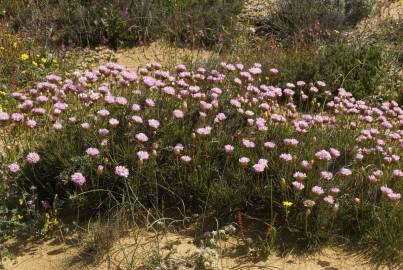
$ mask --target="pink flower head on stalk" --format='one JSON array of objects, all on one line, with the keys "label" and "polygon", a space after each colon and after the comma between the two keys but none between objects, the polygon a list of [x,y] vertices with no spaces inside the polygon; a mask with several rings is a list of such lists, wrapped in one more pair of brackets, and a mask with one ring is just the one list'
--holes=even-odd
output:
[{"label": "pink flower head on stalk", "polygon": [[331,193],[334,194],[334,195],[339,193],[340,191],[341,190],[337,187],[332,187],[330,190]]},{"label": "pink flower head on stalk", "polygon": [[88,130],[90,128],[90,124],[86,122],[84,123],[82,123],[81,126],[83,129]]},{"label": "pink flower head on stalk", "polygon": [[321,173],[320,171],[321,178],[327,181],[328,181],[332,180],[333,176],[333,174],[331,172],[327,171],[322,171]]},{"label": "pink flower head on stalk", "polygon": [[183,163],[188,163],[192,160],[190,156],[184,155],[185,156],[181,156],[180,159]]},{"label": "pink flower head on stalk", "polygon": [[242,141],[243,145],[247,148],[253,148],[255,147],[255,143],[252,141],[247,139],[243,139]]},{"label": "pink flower head on stalk", "polygon": [[225,153],[228,155],[230,155],[234,150],[234,146],[230,145],[225,145],[224,148]]},{"label": "pink flower head on stalk", "polygon": [[304,180],[307,176],[306,174],[298,171],[294,173],[293,176],[296,180],[300,182]]},{"label": "pink flower head on stalk", "polygon": [[136,115],[132,116],[132,121],[137,124],[142,124],[143,122],[143,121],[142,117],[138,116],[139,115]]},{"label": "pink flower head on stalk", "polygon": [[298,140],[297,140],[293,138],[289,139],[284,139],[283,142],[285,145],[290,146],[297,146],[299,144]]},{"label": "pink flower head on stalk", "polygon": [[62,129],[62,125],[58,122],[57,122],[53,124],[53,129],[56,131],[60,131]]},{"label": "pink flower head on stalk", "polygon": [[312,168],[313,167],[311,162],[306,160],[302,160],[304,161],[301,161],[301,165],[307,172],[307,170],[311,170]]},{"label": "pink flower head on stalk", "polygon": [[242,167],[246,167],[250,160],[250,159],[246,157],[243,157],[239,158],[239,161]]},{"label": "pink flower head on stalk", "polygon": [[255,172],[260,173],[264,171],[267,167],[267,162],[268,164],[267,160],[263,159],[260,159],[258,163],[253,165],[253,170],[254,168]]},{"label": "pink flower head on stalk", "polygon": [[330,205],[334,204],[334,197],[332,195],[328,195],[323,198],[324,202]]},{"label": "pink flower head on stalk", "polygon": [[115,174],[120,177],[127,178],[128,178],[129,174],[129,170],[124,166],[116,166],[115,169]]},{"label": "pink flower head on stalk", "polygon": [[139,151],[138,150],[137,155],[140,161],[147,160],[149,159],[149,153],[145,151]]},{"label": "pink flower head on stalk", "polygon": [[316,153],[315,154],[315,158],[322,161],[330,161],[332,157],[330,153],[329,152],[325,150],[322,150]]},{"label": "pink flower head on stalk", "polygon": [[110,126],[110,127],[114,128],[118,126],[119,122],[117,119],[113,118],[111,118],[111,120],[110,118],[108,122]]},{"label": "pink flower head on stalk", "polygon": [[182,119],[184,116],[184,115],[183,111],[182,111],[178,109],[177,109],[173,111],[173,114],[174,118],[178,119]]},{"label": "pink flower head on stalk", "polygon": [[11,164],[10,164],[7,166],[10,172],[12,173],[16,173],[20,171],[20,167],[18,163],[13,163]]},{"label": "pink flower head on stalk", "polygon": [[393,190],[390,188],[386,186],[381,186],[380,189],[382,193],[386,194],[393,193]]},{"label": "pink flower head on stalk", "polygon": [[29,153],[26,157],[26,161],[30,164],[35,164],[39,162],[40,160],[40,156],[36,152],[33,152]]},{"label": "pink flower head on stalk", "polygon": [[184,148],[185,147],[181,144],[179,143],[174,146],[174,150],[175,154],[179,155],[183,150]]},{"label": "pink flower head on stalk", "polygon": [[393,193],[388,193],[387,196],[391,201],[399,201],[401,199],[401,195],[400,193],[396,193],[392,192]]},{"label": "pink flower head on stalk", "polygon": [[86,150],[86,154],[92,157],[94,157],[98,156],[100,152],[98,152],[100,151],[96,148],[91,147]]},{"label": "pink flower head on stalk", "polygon": [[332,156],[336,158],[340,156],[340,151],[334,148],[330,148],[330,152]]},{"label": "pink flower head on stalk", "polygon": [[29,119],[29,120],[26,121],[26,124],[29,128],[34,129],[37,125],[36,121],[34,120]]},{"label": "pink flower head on stalk", "polygon": [[196,131],[197,134],[203,137],[210,135],[212,128],[209,126],[202,128],[198,128]]},{"label": "pink flower head on stalk", "polygon": [[98,111],[97,114],[102,117],[107,117],[111,114],[110,113],[109,111],[105,109],[102,109]]},{"label": "pink flower head on stalk", "polygon": [[297,181],[293,181],[292,184],[295,190],[296,190],[300,191],[304,189],[305,187],[302,183]]},{"label": "pink flower head on stalk", "polygon": [[139,104],[133,103],[135,104],[132,104],[131,110],[134,112],[139,112],[141,110],[141,106]]},{"label": "pink flower head on stalk", "polygon": [[324,194],[324,191],[322,187],[318,186],[313,186],[311,190],[312,192],[313,193],[318,196],[320,196]]},{"label": "pink flower head on stalk", "polygon": [[345,168],[341,168],[340,171],[340,175],[344,176],[342,177],[347,177],[352,175],[352,171],[349,169]]},{"label": "pink flower head on stalk", "polygon": [[148,119],[148,124],[150,127],[154,129],[158,129],[158,128],[160,125],[159,121],[154,119],[150,119],[149,121]]},{"label": "pink flower head on stalk", "polygon": [[264,147],[270,150],[275,148],[276,146],[277,145],[273,142],[269,141],[270,142],[265,142],[264,145]]},{"label": "pink flower head on stalk", "polygon": [[396,178],[402,178],[403,176],[403,171],[399,169],[395,169],[394,171],[393,169],[393,176]]},{"label": "pink flower head on stalk", "polygon": [[280,153],[280,158],[283,162],[288,163],[289,163],[293,160],[293,156],[291,154],[287,153],[282,153],[281,155]]},{"label": "pink flower head on stalk", "polygon": [[4,122],[9,120],[10,118],[9,114],[6,112],[0,111],[0,121]]},{"label": "pink flower head on stalk", "polygon": [[139,133],[135,135],[135,137],[139,142],[144,143],[148,141],[148,137],[143,133]]},{"label": "pink flower head on stalk", "polygon": [[12,121],[17,122],[21,122],[25,119],[24,118],[23,114],[19,113],[13,113],[11,116]]},{"label": "pink flower head on stalk", "polygon": [[83,173],[77,172],[72,175],[71,176],[71,181],[76,184],[80,186],[81,186],[86,182],[86,178],[81,174]]}]

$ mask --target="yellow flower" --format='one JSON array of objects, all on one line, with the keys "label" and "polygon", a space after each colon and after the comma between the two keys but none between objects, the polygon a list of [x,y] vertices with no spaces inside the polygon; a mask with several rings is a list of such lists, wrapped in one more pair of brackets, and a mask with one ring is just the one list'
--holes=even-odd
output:
[{"label": "yellow flower", "polygon": [[21,197],[19,200],[19,205],[23,205],[24,201]]},{"label": "yellow flower", "polygon": [[282,204],[287,208],[292,206],[294,204],[292,202],[288,201],[283,201],[283,203]]},{"label": "yellow flower", "polygon": [[46,63],[47,61],[47,59],[43,57],[40,59],[42,63]]},{"label": "yellow flower", "polygon": [[337,35],[338,33],[339,35],[340,31],[336,29],[334,31]]},{"label": "yellow flower", "polygon": [[25,60],[29,59],[29,55],[25,53],[23,54],[21,54],[20,58],[23,60]]},{"label": "yellow flower", "polygon": [[11,221],[14,222],[21,220],[23,217],[22,215],[18,214],[13,214],[12,218],[11,216]]},{"label": "yellow flower", "polygon": [[58,62],[56,61],[58,60],[54,59],[53,58],[52,63],[56,64]]},{"label": "yellow flower", "polygon": [[5,96],[6,94],[4,91],[0,91],[0,96]]},{"label": "yellow flower", "polygon": [[38,66],[38,63],[36,61],[32,61],[32,65],[36,67]]},{"label": "yellow flower", "polygon": [[12,45],[15,50],[17,47],[17,42],[13,42]]}]

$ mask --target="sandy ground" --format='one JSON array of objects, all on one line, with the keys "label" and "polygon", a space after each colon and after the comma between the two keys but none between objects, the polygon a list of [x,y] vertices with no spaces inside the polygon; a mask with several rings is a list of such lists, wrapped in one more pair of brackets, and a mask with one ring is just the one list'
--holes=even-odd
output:
[{"label": "sandy ground", "polygon": [[[189,237],[171,233],[159,234],[144,232],[133,233],[129,236],[121,238],[115,242],[109,252],[95,263],[89,245],[74,239],[67,239],[63,242],[55,238],[40,242],[20,241],[10,242],[11,249],[17,256],[13,259],[4,260],[5,269],[12,270],[39,270],[46,269],[50,270],[97,269],[103,270],[110,269],[179,269],[184,270],[189,269],[200,269],[195,267],[195,253],[198,248]],[[269,269],[294,270],[369,270],[374,268],[360,257],[347,254],[346,252],[333,248],[324,249],[322,253],[303,258],[291,254],[281,257],[272,254],[265,260],[258,261],[251,253],[241,252],[235,239],[230,239],[219,243],[215,249],[219,255],[218,262],[222,269]],[[157,265],[164,265],[171,268],[158,268]],[[380,269],[390,269],[381,267]]]}]

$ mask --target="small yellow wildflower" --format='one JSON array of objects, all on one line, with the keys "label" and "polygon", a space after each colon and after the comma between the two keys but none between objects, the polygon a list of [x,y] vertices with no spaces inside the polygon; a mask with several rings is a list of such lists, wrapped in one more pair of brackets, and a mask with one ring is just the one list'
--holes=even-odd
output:
[{"label": "small yellow wildflower", "polygon": [[17,47],[17,42],[13,42],[12,45],[12,46],[15,50]]},{"label": "small yellow wildflower", "polygon": [[43,57],[40,59],[42,63],[46,63],[47,61],[47,59]]},{"label": "small yellow wildflower", "polygon": [[24,201],[21,197],[19,200],[19,205],[23,205]]},{"label": "small yellow wildflower", "polygon": [[32,65],[36,67],[38,66],[38,63],[36,61],[32,61]]},{"label": "small yellow wildflower", "polygon": [[292,206],[294,204],[292,202],[288,201],[283,201],[283,203],[282,204],[287,208]]},{"label": "small yellow wildflower", "polygon": [[4,91],[0,91],[0,96],[6,96],[6,93]]},{"label": "small yellow wildflower", "polygon": [[19,214],[14,214],[11,218],[11,222],[15,222],[20,220],[23,219],[23,216]]},{"label": "small yellow wildflower", "polygon": [[52,63],[57,64],[57,60],[55,58],[54,60],[53,58]]},{"label": "small yellow wildflower", "polygon": [[20,58],[23,60],[25,60],[29,59],[29,55],[25,53],[21,54]]},{"label": "small yellow wildflower", "polygon": [[340,31],[336,29],[334,31],[337,35],[338,33],[339,35]]}]

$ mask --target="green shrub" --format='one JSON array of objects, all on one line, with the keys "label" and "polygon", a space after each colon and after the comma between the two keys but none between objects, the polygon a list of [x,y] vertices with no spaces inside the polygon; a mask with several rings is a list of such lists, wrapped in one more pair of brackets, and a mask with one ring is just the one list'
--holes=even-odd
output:
[{"label": "green shrub", "polygon": [[[40,32],[44,39],[52,39],[56,44],[62,43],[85,46],[93,46],[104,44],[114,47],[121,46],[129,46],[144,42],[148,42],[160,38],[165,38],[181,45],[198,45],[211,46],[222,41],[224,37],[233,31],[233,18],[241,9],[244,0],[192,0],[188,1],[150,0],[133,1],[129,0],[105,1],[62,0],[57,2],[46,0],[30,2],[23,6],[24,0],[20,0],[13,4],[5,4],[6,15],[17,31]],[[45,7],[48,12],[41,12]]]}]

